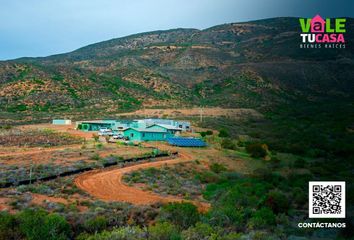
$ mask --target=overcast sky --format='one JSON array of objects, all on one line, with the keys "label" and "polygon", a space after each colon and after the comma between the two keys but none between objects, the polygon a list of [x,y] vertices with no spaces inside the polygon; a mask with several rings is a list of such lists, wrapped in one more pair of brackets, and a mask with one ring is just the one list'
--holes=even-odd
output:
[{"label": "overcast sky", "polygon": [[26,56],[44,56],[71,51],[92,43],[142,32],[175,28],[194,28],[203,29],[219,24],[244,21],[283,16],[310,17],[318,13],[325,17],[333,17],[340,16],[353,17],[354,11],[354,0],[333,0],[0,0],[0,60],[11,59]]}]

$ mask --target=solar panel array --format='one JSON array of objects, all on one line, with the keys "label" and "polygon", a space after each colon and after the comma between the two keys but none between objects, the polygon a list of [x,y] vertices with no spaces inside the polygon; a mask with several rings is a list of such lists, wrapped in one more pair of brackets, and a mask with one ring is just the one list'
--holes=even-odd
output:
[{"label": "solar panel array", "polygon": [[205,147],[207,144],[203,141],[201,139],[193,138],[185,138],[180,137],[176,138],[168,138],[167,141],[170,144],[175,146],[186,147]]}]

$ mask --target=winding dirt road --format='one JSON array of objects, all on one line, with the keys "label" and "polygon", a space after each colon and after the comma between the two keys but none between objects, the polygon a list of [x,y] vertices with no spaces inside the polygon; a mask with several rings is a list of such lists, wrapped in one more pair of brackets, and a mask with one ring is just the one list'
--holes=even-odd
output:
[{"label": "winding dirt road", "polygon": [[192,161],[192,157],[184,153],[180,153],[178,158],[154,162],[149,162],[118,169],[96,170],[85,173],[75,178],[75,184],[81,189],[87,192],[94,197],[107,201],[119,201],[131,203],[137,205],[141,205],[152,204],[158,202],[166,203],[169,202],[190,202],[197,206],[199,210],[203,212],[208,210],[210,207],[209,203],[185,200],[174,196],[162,196],[154,193],[141,190],[127,185],[122,180],[124,174],[141,169],[153,167],[159,167],[164,165],[168,165]]}]

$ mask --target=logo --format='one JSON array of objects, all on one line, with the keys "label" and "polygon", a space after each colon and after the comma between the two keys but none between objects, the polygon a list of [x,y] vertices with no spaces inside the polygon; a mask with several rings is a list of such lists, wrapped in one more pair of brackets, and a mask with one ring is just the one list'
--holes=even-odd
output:
[{"label": "logo", "polygon": [[325,20],[319,15],[317,15],[311,19],[299,18],[300,27],[302,32],[300,35],[301,41],[300,48],[345,48],[345,44],[346,22],[346,18],[337,18],[333,19],[327,18]]},{"label": "logo", "polygon": [[341,181],[328,182],[322,181],[310,181],[309,184],[309,218],[345,218],[345,182]]}]

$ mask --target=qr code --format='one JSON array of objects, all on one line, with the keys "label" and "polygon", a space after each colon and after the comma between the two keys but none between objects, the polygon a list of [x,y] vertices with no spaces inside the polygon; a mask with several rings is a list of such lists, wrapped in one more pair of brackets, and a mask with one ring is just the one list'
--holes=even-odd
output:
[{"label": "qr code", "polygon": [[320,181],[316,182],[309,182],[309,218],[345,218],[345,182],[327,182]]}]

